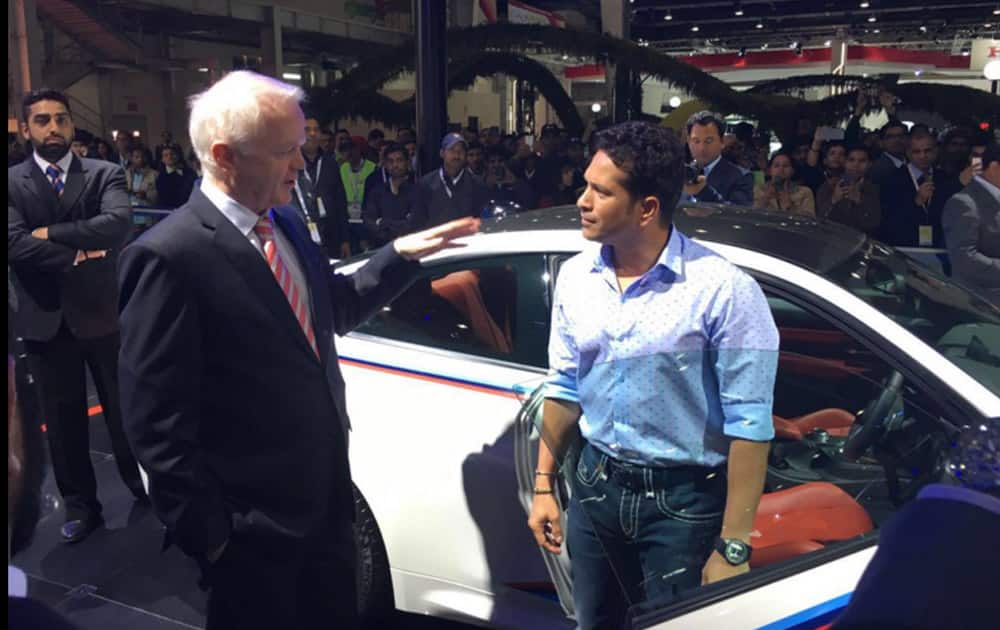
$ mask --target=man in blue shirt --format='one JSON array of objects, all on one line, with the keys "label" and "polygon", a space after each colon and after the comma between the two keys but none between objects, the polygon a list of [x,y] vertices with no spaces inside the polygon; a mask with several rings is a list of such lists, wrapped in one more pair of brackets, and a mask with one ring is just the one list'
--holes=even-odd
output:
[{"label": "man in blue shirt", "polygon": [[779,337],[762,291],[751,278],[717,254],[689,239],[672,227],[672,216],[684,182],[684,147],[663,128],[631,121],[596,134],[594,157],[584,176],[588,185],[579,200],[583,236],[596,245],[563,264],[555,294],[549,350],[550,369],[530,526],[540,546],[555,554],[561,551],[563,536],[560,510],[552,495],[553,482],[577,425],[584,441],[575,470],[566,470],[572,489],[566,536],[571,561],[576,618],[582,629],[620,627],[629,604],[664,596],[747,572],[753,521],[765,479],[769,441],[773,437],[772,402]]}]

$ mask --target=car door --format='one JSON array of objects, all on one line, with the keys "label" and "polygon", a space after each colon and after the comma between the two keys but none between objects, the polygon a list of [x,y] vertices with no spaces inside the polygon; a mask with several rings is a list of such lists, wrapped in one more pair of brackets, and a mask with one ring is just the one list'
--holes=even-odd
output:
[{"label": "car door", "polygon": [[352,425],[351,458],[354,481],[370,505],[383,538],[396,585],[396,604],[402,609],[449,617],[469,616],[503,624],[505,611],[527,608],[515,596],[548,579],[519,507],[513,467],[513,422],[524,399],[543,377],[547,329],[546,262],[541,254],[453,257],[428,264],[410,288],[351,334],[337,340]]},{"label": "car door", "polygon": [[[843,606],[874,549],[878,527],[939,473],[941,459],[953,427],[982,418],[975,410],[946,394],[942,382],[885,339],[882,320],[876,329],[845,313],[851,298],[846,292],[818,295],[808,288],[822,281],[804,270],[788,270],[774,275],[750,268],[764,291],[782,336],[775,396],[775,439],[772,443],[766,491],[759,507],[753,535],[754,555],[749,574],[693,590],[669,601],[633,602],[634,627],[819,627],[833,618]],[[542,392],[539,388],[525,404],[517,420],[519,485],[529,510],[531,480],[540,432]],[[552,581],[567,614],[573,613],[567,553],[557,557],[542,551]],[[561,464],[562,479],[557,496],[564,507],[571,497],[567,477],[576,473],[573,447]],[[857,440],[859,429],[869,422],[878,429],[874,439]]]}]

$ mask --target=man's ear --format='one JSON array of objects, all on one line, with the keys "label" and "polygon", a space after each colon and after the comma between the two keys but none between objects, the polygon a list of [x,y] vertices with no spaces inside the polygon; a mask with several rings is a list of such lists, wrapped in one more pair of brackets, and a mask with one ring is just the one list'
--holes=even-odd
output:
[{"label": "man's ear", "polygon": [[641,207],[640,214],[640,224],[644,227],[653,221],[658,221],[660,213],[661,205],[659,199],[655,196],[650,195],[640,200]]},{"label": "man's ear", "polygon": [[222,172],[233,171],[234,155],[234,151],[231,146],[219,142],[211,144],[210,152],[215,163]]}]

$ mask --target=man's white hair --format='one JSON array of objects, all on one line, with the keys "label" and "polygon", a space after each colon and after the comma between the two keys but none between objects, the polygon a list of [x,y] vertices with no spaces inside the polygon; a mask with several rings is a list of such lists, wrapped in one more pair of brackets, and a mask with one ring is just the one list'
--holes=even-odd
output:
[{"label": "man's white hair", "polygon": [[299,104],[304,98],[304,93],[300,88],[257,73],[242,70],[229,73],[205,91],[189,98],[190,111],[189,132],[192,146],[205,171],[213,175],[218,175],[218,166],[213,159],[211,148],[214,143],[219,142],[235,146],[247,143],[258,135],[268,115],[291,103]]}]

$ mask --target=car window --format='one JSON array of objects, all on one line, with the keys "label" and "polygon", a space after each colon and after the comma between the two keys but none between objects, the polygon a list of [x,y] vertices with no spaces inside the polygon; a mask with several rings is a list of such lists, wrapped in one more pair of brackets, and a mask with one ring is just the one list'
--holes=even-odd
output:
[{"label": "car window", "polygon": [[542,299],[545,288],[542,257],[525,255],[438,266],[425,270],[405,292],[369,320],[357,328],[357,332],[484,357],[532,365],[543,362],[547,320]]},{"label": "car window", "polygon": [[[820,551],[872,539],[883,524],[925,485],[940,479],[947,446],[962,419],[946,416],[934,392],[908,380],[847,326],[828,320],[803,300],[763,287],[781,338],[773,405],[774,438],[769,447],[767,478],[751,536],[751,578],[779,574],[773,569]],[[524,407],[533,415],[531,431],[535,440],[544,439],[552,452],[560,454],[560,499],[569,519],[583,522],[612,568],[613,582],[629,603],[647,611],[658,610],[697,595],[700,586],[684,580],[684,569],[675,559],[693,553],[705,554],[705,540],[718,537],[722,514],[698,493],[703,489],[725,489],[724,472],[710,471],[678,483],[681,491],[669,492],[650,486],[650,473],[638,474],[606,451],[594,451],[576,430],[570,431],[569,448],[549,427],[541,428],[542,405],[537,399]],[[645,544],[651,530],[672,546],[670,553],[636,558],[627,550]],[[559,563],[548,563],[556,585],[560,585]],[[682,378],[683,368],[662,372],[666,378]],[[573,564],[572,559],[561,578],[566,583]],[[698,362],[688,352],[684,366]],[[698,365],[711,365],[715,357]]]}]

